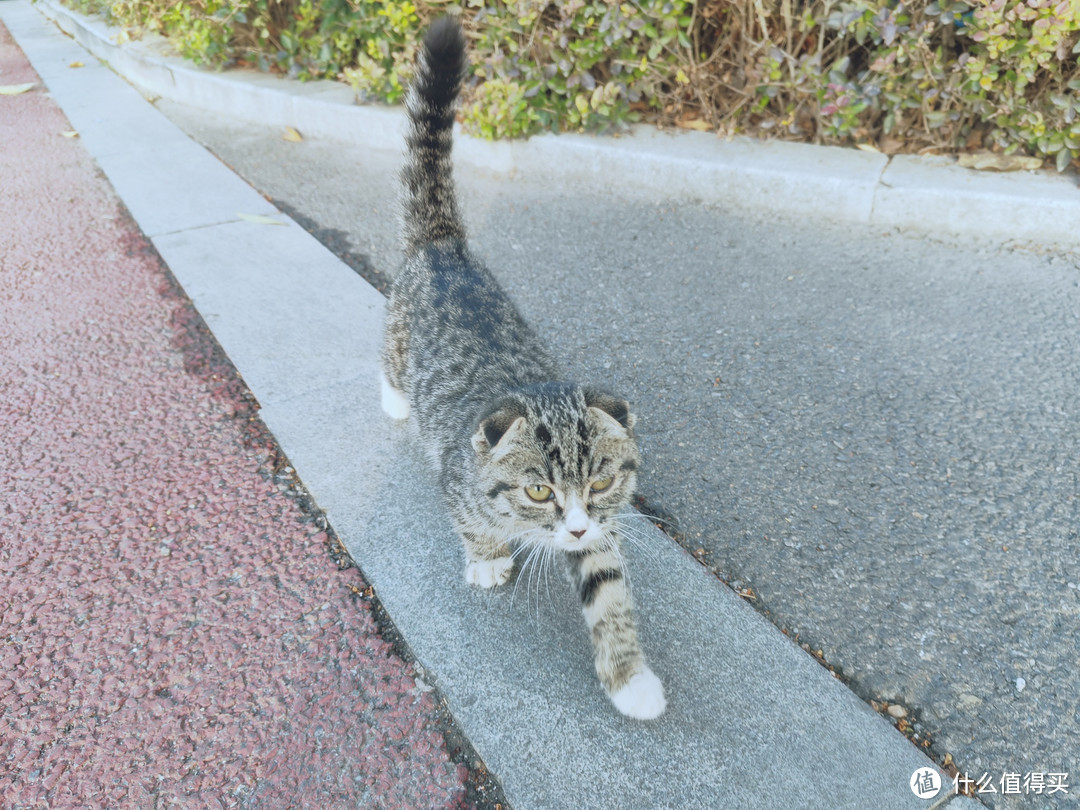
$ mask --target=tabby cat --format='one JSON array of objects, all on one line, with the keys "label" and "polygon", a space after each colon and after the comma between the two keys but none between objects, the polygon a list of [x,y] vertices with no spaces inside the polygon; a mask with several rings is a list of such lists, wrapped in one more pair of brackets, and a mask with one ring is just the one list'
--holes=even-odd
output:
[{"label": "tabby cat", "polygon": [[541,545],[565,552],[591,634],[598,677],[616,707],[627,716],[643,719],[657,718],[666,707],[662,683],[644,662],[623,570],[617,527],[635,489],[639,455],[633,431],[635,418],[625,400],[596,389],[562,381],[545,345],[530,329],[488,270],[469,252],[453,186],[451,156],[454,109],[466,66],[464,34],[458,22],[448,17],[434,23],[426,35],[406,101],[409,123],[406,164],[403,171],[405,262],[392,284],[382,354],[382,407],[392,419],[412,418],[438,470],[440,486],[465,548],[467,582],[486,589],[505,584],[512,575],[515,551]]}]

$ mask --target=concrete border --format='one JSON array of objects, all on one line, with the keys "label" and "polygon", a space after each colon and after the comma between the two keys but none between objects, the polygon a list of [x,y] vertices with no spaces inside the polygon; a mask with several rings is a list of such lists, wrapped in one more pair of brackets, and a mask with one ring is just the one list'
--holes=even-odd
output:
[{"label": "concrete border", "polygon": [[[630,190],[660,198],[678,197],[751,210],[813,216],[1001,241],[1038,242],[1080,248],[1080,192],[1075,171],[1061,175],[1048,170],[993,174],[961,168],[950,158],[893,157],[859,150],[744,138],[725,140],[699,132],[664,132],[640,125],[624,138],[565,135],[540,135],[525,141],[491,143],[457,133],[456,159],[493,172],[548,177],[559,184]],[[400,108],[354,105],[352,91],[340,83],[325,81],[302,83],[247,70],[214,71],[201,69],[177,57],[167,42],[154,35],[118,46],[119,30],[65,8],[56,0],[37,0],[36,6],[58,26],[150,98],[160,97],[268,125],[304,127],[304,134],[382,147],[398,138],[403,119]]]}]

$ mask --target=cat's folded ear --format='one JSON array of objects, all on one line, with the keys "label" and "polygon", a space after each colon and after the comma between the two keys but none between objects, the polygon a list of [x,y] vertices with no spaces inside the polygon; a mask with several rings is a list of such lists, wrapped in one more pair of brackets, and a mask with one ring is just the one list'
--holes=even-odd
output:
[{"label": "cat's folded ear", "polygon": [[612,418],[628,431],[632,430],[637,418],[631,411],[627,400],[597,389],[585,388],[584,393],[587,407],[597,409]]},{"label": "cat's folded ear", "polygon": [[525,419],[520,406],[509,404],[497,408],[481,418],[478,428],[472,439],[472,444],[477,454],[492,453],[497,453],[500,448],[504,450],[510,444],[514,437],[525,425]]}]

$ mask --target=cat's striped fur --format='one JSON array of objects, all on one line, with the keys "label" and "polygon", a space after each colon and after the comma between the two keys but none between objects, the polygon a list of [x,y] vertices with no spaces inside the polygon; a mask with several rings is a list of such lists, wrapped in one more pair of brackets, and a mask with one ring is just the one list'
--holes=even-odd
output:
[{"label": "cat's striped fur", "polygon": [[410,125],[403,178],[405,189],[405,262],[392,284],[382,357],[384,410],[394,418],[412,418],[438,469],[440,486],[466,550],[466,580],[480,587],[498,587],[511,577],[515,549],[540,545],[565,551],[592,638],[597,675],[616,706],[625,714],[646,720],[659,716],[666,707],[662,684],[646,665],[639,644],[620,553],[617,515],[628,510],[640,457],[633,432],[634,418],[625,399],[562,380],[545,344],[533,333],[488,270],[469,252],[450,173],[454,107],[465,69],[465,40],[458,22],[446,17],[430,26],[406,100]]}]

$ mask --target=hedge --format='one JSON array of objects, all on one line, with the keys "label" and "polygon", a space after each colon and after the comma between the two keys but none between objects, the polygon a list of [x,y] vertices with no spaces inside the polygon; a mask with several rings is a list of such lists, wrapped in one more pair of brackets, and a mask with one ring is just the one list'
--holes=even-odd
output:
[{"label": "hedge", "polygon": [[134,37],[146,29],[166,35],[186,58],[218,69],[244,64],[302,79],[329,78],[349,82],[362,101],[398,102],[408,79],[419,35],[431,20],[445,13],[460,14],[470,40],[473,63],[461,114],[465,129],[489,138],[525,136],[542,131],[609,131],[642,120],[728,134],[750,134],[820,143],[857,144],[885,152],[991,150],[1053,159],[1061,171],[1080,154],[1080,0],[913,0],[909,3],[867,0],[636,0],[603,3],[584,0],[467,0],[463,4],[436,0],[194,0],[68,0],[78,10],[100,13]]}]

